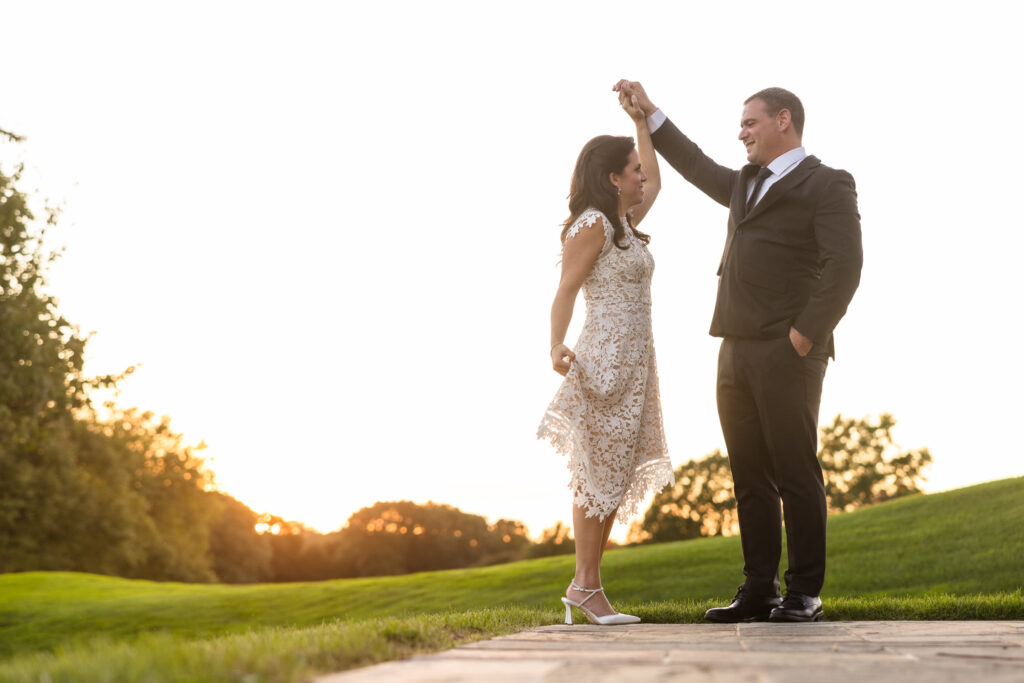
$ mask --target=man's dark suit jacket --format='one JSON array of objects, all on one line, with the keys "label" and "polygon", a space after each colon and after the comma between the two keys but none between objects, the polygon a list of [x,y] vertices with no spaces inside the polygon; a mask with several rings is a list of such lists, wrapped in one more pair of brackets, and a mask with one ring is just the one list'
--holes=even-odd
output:
[{"label": "man's dark suit jacket", "polygon": [[730,208],[726,245],[718,271],[720,277],[717,301],[710,331],[712,336],[748,339],[770,339],[788,336],[790,325],[834,355],[833,330],[844,314],[859,283],[862,260],[861,232],[854,180],[849,173],[823,165],[815,156],[808,156],[794,169],[772,185],[748,215],[745,211],[747,184],[760,168],[750,163],[738,171],[716,164],[667,119],[651,136],[656,150],[685,178],[717,202]]}]

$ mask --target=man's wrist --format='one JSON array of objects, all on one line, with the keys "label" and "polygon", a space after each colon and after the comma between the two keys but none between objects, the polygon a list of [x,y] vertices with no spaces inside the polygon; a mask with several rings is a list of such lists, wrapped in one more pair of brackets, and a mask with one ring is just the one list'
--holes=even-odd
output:
[{"label": "man's wrist", "polygon": [[667,120],[667,116],[657,107],[646,119],[649,132],[653,134]]}]

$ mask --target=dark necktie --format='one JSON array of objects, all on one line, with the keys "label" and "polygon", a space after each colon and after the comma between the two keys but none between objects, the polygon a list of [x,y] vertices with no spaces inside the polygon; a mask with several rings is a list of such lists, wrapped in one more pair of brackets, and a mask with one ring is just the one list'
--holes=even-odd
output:
[{"label": "dark necktie", "polygon": [[761,188],[765,180],[774,174],[768,167],[763,167],[758,171],[752,191],[746,205],[746,213],[749,214],[755,205]]}]

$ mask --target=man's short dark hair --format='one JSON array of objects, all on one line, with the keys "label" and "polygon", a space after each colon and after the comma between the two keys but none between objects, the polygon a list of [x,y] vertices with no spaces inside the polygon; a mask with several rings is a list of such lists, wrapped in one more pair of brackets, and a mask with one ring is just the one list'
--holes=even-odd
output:
[{"label": "man's short dark hair", "polygon": [[755,99],[760,99],[765,103],[767,112],[771,116],[777,115],[780,110],[785,109],[790,111],[791,119],[798,136],[802,136],[805,117],[803,106],[800,100],[794,93],[779,87],[770,87],[757,92],[745,100],[744,105]]}]

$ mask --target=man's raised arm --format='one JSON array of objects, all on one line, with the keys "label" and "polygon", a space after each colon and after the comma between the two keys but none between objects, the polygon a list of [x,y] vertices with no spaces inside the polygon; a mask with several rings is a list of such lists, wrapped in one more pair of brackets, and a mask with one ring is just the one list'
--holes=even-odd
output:
[{"label": "man's raised arm", "polygon": [[651,100],[639,82],[622,79],[613,86],[614,91],[623,93],[628,97],[636,96],[641,109],[648,113],[647,122],[655,149],[684,178],[717,202],[725,206],[729,206],[734,183],[738,180],[739,172],[718,164],[704,154],[701,149],[679,130]]}]

